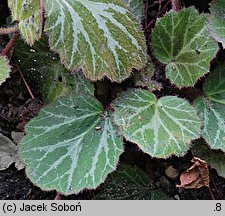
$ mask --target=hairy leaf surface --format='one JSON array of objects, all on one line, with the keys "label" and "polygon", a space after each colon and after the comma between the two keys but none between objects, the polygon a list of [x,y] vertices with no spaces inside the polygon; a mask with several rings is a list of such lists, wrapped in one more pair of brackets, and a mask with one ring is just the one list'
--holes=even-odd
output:
[{"label": "hairy leaf surface", "polygon": [[40,39],[42,33],[41,12],[39,5],[39,0],[8,0],[8,4],[11,10],[12,16],[12,20],[14,21],[18,21],[19,23],[19,29],[24,39],[29,45],[33,45],[35,41]]},{"label": "hairy leaf surface", "polygon": [[1,56],[0,57],[0,85],[5,81],[8,76],[9,78],[10,69],[10,65],[9,67],[8,60],[5,58],[7,57]]},{"label": "hairy leaf surface", "polygon": [[143,18],[143,10],[144,6],[143,4],[143,0],[124,0],[128,5],[128,6],[132,12],[135,17],[141,22]]},{"label": "hairy leaf surface", "polygon": [[211,73],[207,78],[204,83],[203,89],[204,93],[207,97],[208,98],[213,101],[216,102],[223,104],[225,108],[225,63],[219,63],[218,65]]},{"label": "hairy leaf surface", "polygon": [[195,101],[195,105],[198,109],[199,110],[199,114],[204,123],[203,126],[202,135],[212,149],[220,149],[224,151],[225,151],[225,108],[224,104],[219,103],[209,100],[209,99],[202,96]]},{"label": "hairy leaf surface", "polygon": [[190,147],[190,141],[199,137],[200,133],[201,122],[194,109],[186,100],[173,96],[162,97],[158,101],[155,96],[155,95],[145,90],[137,89],[131,89],[120,96],[113,104],[115,111],[114,115],[115,121],[119,126],[126,139],[137,144],[143,151],[155,157],[164,158],[174,154],[180,156],[185,154]]},{"label": "hairy leaf surface", "polygon": [[221,42],[223,46],[224,49],[225,47],[225,15],[224,17],[225,11],[225,1],[223,0],[216,0],[211,3],[210,9],[211,15],[209,19],[209,30],[213,38],[219,42]]},{"label": "hairy leaf surface", "polygon": [[122,142],[122,137],[117,133],[117,129],[112,123],[110,115],[103,113],[103,107],[93,96],[83,95],[76,95],[59,98],[56,102],[42,109],[39,115],[28,123],[26,127],[27,134],[20,144],[20,155],[27,167],[26,170],[28,177],[37,185],[46,190],[56,190],[64,194],[68,194],[77,193],[86,188],[91,189],[95,188],[105,180],[106,176],[116,168],[120,155],[123,151]]},{"label": "hairy leaf surface", "polygon": [[205,14],[199,14],[197,10],[193,8],[188,8],[179,12],[169,11],[164,17],[157,20],[155,28],[152,35],[152,43],[154,54],[162,63],[166,64],[166,75],[171,81],[173,83],[180,87],[187,86],[193,86],[198,79],[209,71],[210,62],[215,56],[218,50],[218,44],[211,38],[210,34],[207,30],[207,22],[208,16]]},{"label": "hairy leaf surface", "polygon": [[133,17],[122,0],[115,0],[109,1],[101,0],[97,1],[89,0],[46,0],[46,22],[45,31],[49,34],[51,48],[59,53],[62,61],[69,70],[75,70],[82,68],[87,78],[94,80],[99,80],[106,76],[113,81],[121,81],[130,76],[132,68],[142,68],[146,61],[146,47],[143,33],[140,28],[140,24]]},{"label": "hairy leaf surface", "polygon": [[208,143],[212,149],[220,149],[225,151],[225,95],[225,88],[224,63],[219,63],[217,66],[206,79],[203,85],[203,90],[205,97],[203,96],[196,100],[195,104],[199,111],[199,114],[202,119],[204,123],[203,132],[202,130],[202,135]]}]

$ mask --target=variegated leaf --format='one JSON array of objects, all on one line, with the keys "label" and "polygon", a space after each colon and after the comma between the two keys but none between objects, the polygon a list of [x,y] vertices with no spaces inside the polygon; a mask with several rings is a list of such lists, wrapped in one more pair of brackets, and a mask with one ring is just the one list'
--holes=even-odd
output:
[{"label": "variegated leaf", "polygon": [[213,38],[219,42],[221,42],[223,46],[224,49],[225,47],[225,15],[224,17],[225,11],[225,1],[223,0],[215,0],[211,3],[210,7],[211,17],[210,15],[209,22],[209,30]]},{"label": "variegated leaf", "polygon": [[117,133],[117,129],[112,123],[111,116],[104,113],[102,105],[92,96],[84,95],[80,94],[67,97],[63,97],[59,99],[54,103],[42,109],[39,115],[28,123],[26,127],[27,134],[20,144],[20,156],[24,161],[26,165],[26,171],[29,178],[37,185],[46,190],[56,190],[64,194],[68,194],[77,193],[86,188],[91,189],[95,188],[104,181],[108,174],[116,168],[120,155],[123,151],[123,146],[122,137]]},{"label": "variegated leaf", "polygon": [[0,57],[0,85],[5,81],[8,76],[9,78],[10,69],[10,65],[9,67],[8,60],[5,58],[7,57],[1,56]]},{"label": "variegated leaf", "polygon": [[114,117],[116,124],[118,124],[124,137],[128,140],[136,144],[145,152],[155,157],[164,158],[174,155],[180,156],[185,154],[190,147],[191,140],[198,138],[200,135],[201,122],[195,110],[186,100],[173,96],[169,96],[163,97],[158,100],[156,99],[155,95],[145,90],[139,89],[132,89],[122,94],[112,103],[115,110]]},{"label": "variegated leaf", "polygon": [[204,93],[207,97],[208,98],[213,101],[216,102],[223,104],[225,108],[225,63],[218,63],[217,67],[215,68],[207,78],[204,83],[203,88]]},{"label": "variegated leaf", "polygon": [[171,81],[173,83],[180,87],[187,86],[193,86],[199,78],[208,72],[211,60],[214,58],[218,50],[218,45],[211,37],[207,29],[207,25],[208,15],[204,14],[199,14],[197,10],[193,8],[189,8],[179,11],[181,12],[169,11],[164,17],[157,19],[156,26],[152,34],[152,44],[154,53],[158,60],[165,64],[166,64],[166,75]]},{"label": "variegated leaf", "polygon": [[220,149],[225,151],[225,95],[225,76],[224,69],[225,63],[218,63],[217,67],[210,74],[205,81],[203,85],[203,90],[205,97],[201,97],[196,100],[195,104],[199,111],[199,114],[202,119],[204,123],[203,132],[202,130],[202,135],[208,143],[212,149]]},{"label": "variegated leaf", "polygon": [[198,109],[199,110],[199,114],[204,123],[202,133],[203,138],[204,138],[212,149],[220,149],[224,151],[225,151],[225,108],[224,104],[219,103],[209,100],[209,99],[202,96],[195,101],[195,105]]},{"label": "variegated leaf", "polygon": [[200,139],[200,142],[199,140],[195,142],[194,142],[191,150],[194,156],[199,157],[204,160],[209,164],[211,168],[215,168],[218,174],[224,178],[225,178],[225,156],[224,152],[220,151],[216,151],[212,150],[208,147],[206,143],[202,143]]},{"label": "variegated leaf", "polygon": [[110,1],[100,0],[96,1],[90,0],[46,0],[45,9],[46,7],[46,22],[45,31],[49,34],[51,48],[59,53],[62,61],[69,70],[76,70],[82,67],[86,76],[92,80],[99,80],[106,76],[113,81],[121,81],[130,76],[132,68],[142,68],[146,61],[146,48],[144,36],[139,24],[133,17],[122,0],[114,0]]},{"label": "variegated leaf", "polygon": [[18,21],[19,23],[19,29],[21,34],[24,39],[29,45],[33,45],[35,41],[40,39],[42,32],[42,21],[41,23],[42,13],[39,4],[39,0],[8,0],[8,4],[11,10],[12,16],[12,20],[14,21]]},{"label": "variegated leaf", "polygon": [[130,9],[135,17],[141,22],[143,18],[143,11],[144,7],[143,0],[124,0],[127,4]]}]

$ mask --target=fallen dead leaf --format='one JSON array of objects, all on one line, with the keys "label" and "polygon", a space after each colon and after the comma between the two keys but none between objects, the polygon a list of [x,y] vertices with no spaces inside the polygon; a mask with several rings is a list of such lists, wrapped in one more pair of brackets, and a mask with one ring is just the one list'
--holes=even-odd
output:
[{"label": "fallen dead leaf", "polygon": [[10,166],[11,164],[15,162],[15,167],[19,170],[23,169],[24,168],[24,164],[20,161],[18,153],[18,146],[14,144],[11,140],[1,134],[0,135],[0,170],[4,170]]},{"label": "fallen dead leaf", "polygon": [[11,131],[11,136],[13,141],[15,144],[19,144],[19,143],[23,138],[25,135],[25,133],[23,132],[17,132],[13,131],[12,133]]},{"label": "fallen dead leaf", "polygon": [[209,173],[208,166],[206,162],[206,161],[200,159],[200,158],[195,157],[191,160],[194,164],[187,170],[181,174],[180,178],[181,184],[176,186],[180,188],[191,189],[197,189],[202,187],[205,186],[209,187]]}]

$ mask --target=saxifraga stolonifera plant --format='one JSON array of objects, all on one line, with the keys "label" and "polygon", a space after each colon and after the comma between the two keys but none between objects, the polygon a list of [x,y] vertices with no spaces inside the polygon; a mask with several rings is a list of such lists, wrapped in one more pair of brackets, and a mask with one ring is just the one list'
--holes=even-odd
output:
[{"label": "saxifraga stolonifera plant", "polygon": [[[202,93],[195,101],[191,103],[185,99],[170,95],[157,98],[153,91],[156,84],[152,77],[155,71],[153,62],[147,56],[145,39],[141,24],[143,16],[143,1],[137,0],[8,0],[8,5],[11,11],[13,27],[1,28],[0,34],[12,34],[11,44],[20,36],[23,40],[19,41],[15,47],[14,55],[19,59],[21,67],[31,74],[35,74],[36,79],[43,78],[39,80],[43,99],[49,104],[40,111],[38,116],[28,122],[25,129],[26,134],[19,146],[19,154],[26,166],[26,173],[32,182],[44,190],[55,190],[66,195],[80,192],[84,189],[93,189],[100,185],[112,171],[116,169],[120,156],[124,151],[123,138],[135,144],[144,152],[155,158],[167,158],[173,155],[181,157],[191,149],[194,155],[199,155],[215,168],[221,176],[225,177],[224,159],[225,139],[225,66],[223,62],[217,64],[214,70],[210,71],[210,62],[215,58],[219,48],[218,42],[225,47],[225,0],[217,0],[210,4],[210,14],[198,12],[194,7],[179,9],[179,1],[172,1],[172,9],[157,19],[151,33],[151,45],[154,57],[161,63],[165,65],[165,76],[177,88],[193,87],[200,78],[210,72],[209,76],[204,81]],[[121,82],[138,72],[132,72],[133,68],[141,71],[136,78],[138,88],[131,88],[119,94],[115,100],[105,109],[95,96],[93,83],[106,77],[113,82]],[[8,46],[2,52],[0,58],[0,83],[4,82],[10,72],[9,60],[7,58]],[[192,141],[201,137],[208,143],[203,145]],[[62,80],[58,82],[56,78],[60,76]],[[47,43],[53,52],[48,51]],[[36,61],[30,66],[33,57]]]}]

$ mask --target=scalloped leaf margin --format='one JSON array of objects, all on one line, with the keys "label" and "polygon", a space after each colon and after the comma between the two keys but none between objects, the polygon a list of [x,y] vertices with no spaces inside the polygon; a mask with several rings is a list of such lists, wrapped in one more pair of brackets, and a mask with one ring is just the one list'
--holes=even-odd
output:
[{"label": "scalloped leaf margin", "polygon": [[117,129],[113,124],[111,120],[111,115],[103,112],[103,106],[92,96],[79,94],[60,98],[54,103],[41,110],[40,114],[26,125],[26,129],[27,134],[21,142],[19,152],[21,158],[26,165],[26,173],[33,183],[45,190],[56,190],[61,193],[66,195],[81,192],[84,188],[93,189],[103,182],[109,173],[115,170],[120,156],[123,151],[123,142],[122,137],[118,134]]},{"label": "scalloped leaf margin", "polygon": [[172,155],[182,156],[187,152],[190,147],[191,140],[199,138],[201,130],[202,123],[198,116],[196,111],[186,100],[173,96],[169,96],[163,97],[158,100],[156,99],[155,95],[146,90],[138,89],[131,89],[126,92],[122,93],[120,97],[114,101],[112,105],[115,110],[114,115],[114,120],[119,127],[123,136],[128,140],[136,144],[145,152],[154,157],[162,158],[166,158]]},{"label": "scalloped leaf margin", "polygon": [[42,32],[42,20],[41,22],[42,17],[42,13],[39,4],[39,0],[8,0],[8,5],[11,10],[12,16],[12,20],[14,21],[18,21],[19,23],[19,29],[22,36],[26,42],[28,44],[32,46],[33,45],[35,41],[37,41],[41,38]]},{"label": "scalloped leaf margin", "polygon": [[9,74],[11,70],[7,59],[5,56],[0,56],[0,86],[9,76]]},{"label": "scalloped leaf margin", "polygon": [[215,57],[219,49],[218,44],[211,38],[210,34],[207,30],[207,26],[208,14],[200,14],[195,8],[191,7],[190,8],[184,9],[179,12],[171,11],[167,13],[164,17],[158,19],[152,34],[152,41],[153,51],[158,60],[166,65],[166,75],[170,80],[173,83],[179,87],[192,86],[196,83],[197,79],[208,73],[211,60]]},{"label": "scalloped leaf margin", "polygon": [[208,28],[213,38],[217,41],[222,43],[223,48],[225,48],[225,15],[224,17],[225,11],[225,1],[223,0],[214,0],[210,5],[210,9],[211,15],[209,18]]},{"label": "scalloped leaf margin", "polygon": [[203,121],[203,125],[202,136],[206,141],[212,149],[219,149],[225,152],[225,95],[224,97],[225,91],[225,82],[224,69],[225,63],[219,63],[215,69],[211,73],[204,82],[203,87],[204,96],[199,97],[195,102],[195,105],[199,111],[199,115]]},{"label": "scalloped leaf margin", "polygon": [[50,0],[46,0],[46,24],[45,28],[50,40],[50,46],[53,50],[58,52],[64,65],[70,70],[75,70],[82,68],[87,78],[94,81],[99,80],[106,76],[111,80],[119,82],[130,76],[133,68],[140,69],[146,64],[146,47],[144,35],[137,21],[132,15],[122,0],[113,0],[109,2],[102,0],[94,1],[88,0],[82,1],[78,0],[72,1],[66,0],[60,1]]}]

